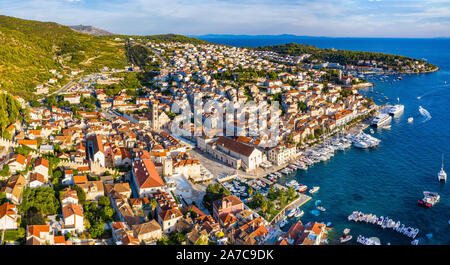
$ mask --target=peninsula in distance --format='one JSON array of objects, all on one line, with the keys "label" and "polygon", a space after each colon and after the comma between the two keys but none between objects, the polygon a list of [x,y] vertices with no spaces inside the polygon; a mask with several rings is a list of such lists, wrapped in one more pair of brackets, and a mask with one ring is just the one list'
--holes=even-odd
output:
[{"label": "peninsula in distance", "polygon": [[[0,223],[1,245],[216,245],[268,245],[273,246],[294,245],[301,249],[303,245],[409,245],[450,245],[450,223],[447,178],[450,124],[446,113],[450,95],[449,38],[430,38],[427,34],[444,34],[449,27],[447,22],[438,22],[439,33],[420,25],[416,33],[396,19],[385,34],[405,33],[414,37],[386,38],[367,21],[367,37],[357,24],[372,18],[352,18],[360,22],[336,21],[336,36],[348,27],[350,37],[319,37],[284,33],[283,28],[293,33],[289,20],[273,19],[274,24],[280,23],[279,35],[271,34],[270,18],[254,18],[267,27],[267,35],[247,21],[248,36],[227,22],[217,32],[237,32],[233,34],[206,34],[222,17],[195,18],[197,13],[186,7],[185,21],[178,12],[160,12],[161,22],[139,15],[127,17],[128,8],[138,7],[133,0],[118,13],[100,8],[102,13],[85,1],[66,1],[38,20],[19,4],[0,15]],[[146,34],[140,22],[156,25],[148,29],[178,34]],[[273,6],[275,14],[287,6],[297,9],[302,5],[279,3]],[[264,13],[270,3],[256,1],[259,12]],[[67,15],[81,11],[87,16],[79,21]],[[198,260],[214,260],[207,252],[199,252]],[[373,8],[391,3],[368,1]],[[184,250],[182,259],[197,259]],[[209,19],[211,25],[197,23],[201,19]],[[317,23],[318,36],[324,28]],[[324,35],[335,36],[330,28]],[[191,26],[189,32],[180,20]],[[304,29],[307,33],[310,25],[305,22]],[[239,5],[231,1],[222,5]]]}]

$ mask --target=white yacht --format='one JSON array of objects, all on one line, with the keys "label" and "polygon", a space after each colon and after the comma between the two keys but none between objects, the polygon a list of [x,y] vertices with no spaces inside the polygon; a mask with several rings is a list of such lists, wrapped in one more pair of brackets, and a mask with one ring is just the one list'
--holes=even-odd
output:
[{"label": "white yacht", "polygon": [[366,148],[373,147],[377,146],[380,142],[380,140],[368,134],[366,134],[362,132],[361,132],[358,134],[353,136],[351,139],[355,147],[360,148]]},{"label": "white yacht", "polygon": [[297,218],[302,217],[304,215],[304,211],[298,208],[294,216]]},{"label": "white yacht", "polygon": [[294,216],[296,212],[296,209],[295,208],[291,210],[290,210],[287,215],[289,218],[295,217]]},{"label": "white yacht", "polygon": [[440,182],[444,182],[445,184],[447,177],[447,175],[445,171],[444,170],[444,155],[442,155],[442,166],[440,172],[438,174],[438,178]]},{"label": "white yacht", "polygon": [[438,193],[434,192],[424,191],[423,194],[424,194],[424,198],[423,199],[418,201],[418,203],[419,205],[424,207],[429,208],[433,207],[436,203],[438,203],[440,199],[440,195]]},{"label": "white yacht", "polygon": [[357,142],[355,142],[354,145],[355,147],[364,149],[370,147],[368,143],[361,141]]},{"label": "white yacht", "polygon": [[314,187],[309,190],[310,195],[311,194],[313,194],[319,191],[320,187],[316,186]]},{"label": "white yacht", "polygon": [[395,105],[390,108],[388,113],[391,115],[395,116],[401,114],[404,110],[404,105],[396,104],[398,105]]},{"label": "white yacht", "polygon": [[372,124],[370,125],[377,127],[382,127],[384,125],[388,124],[392,121],[392,117],[389,114],[381,113],[375,117],[372,121]]}]

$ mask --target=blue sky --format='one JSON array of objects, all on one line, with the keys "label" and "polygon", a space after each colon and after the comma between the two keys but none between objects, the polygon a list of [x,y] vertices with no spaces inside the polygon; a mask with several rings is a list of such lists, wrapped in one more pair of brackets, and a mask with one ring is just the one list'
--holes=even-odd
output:
[{"label": "blue sky", "polygon": [[189,35],[212,34],[247,34],[251,35],[268,34],[288,34],[318,36],[351,37],[450,37],[450,0],[302,0],[272,0],[141,0],[0,0],[0,14],[43,21],[53,21],[66,25],[93,25],[120,34],[148,34],[175,33]]}]

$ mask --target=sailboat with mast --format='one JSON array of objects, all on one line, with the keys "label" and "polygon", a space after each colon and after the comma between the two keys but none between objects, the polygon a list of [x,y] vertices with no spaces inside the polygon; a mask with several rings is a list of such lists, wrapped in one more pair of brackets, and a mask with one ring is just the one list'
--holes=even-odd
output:
[{"label": "sailboat with mast", "polygon": [[444,170],[444,156],[442,153],[442,166],[440,172],[438,174],[438,179],[440,182],[444,182],[445,184],[447,177],[447,175],[445,171]]}]

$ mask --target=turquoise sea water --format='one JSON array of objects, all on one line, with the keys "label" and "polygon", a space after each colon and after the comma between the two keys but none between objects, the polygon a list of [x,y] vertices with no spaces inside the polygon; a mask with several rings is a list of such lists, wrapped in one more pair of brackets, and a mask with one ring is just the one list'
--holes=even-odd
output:
[{"label": "turquoise sea water", "polygon": [[[343,152],[337,152],[329,161],[316,164],[306,171],[299,171],[296,175],[285,178],[286,182],[294,177],[301,183],[311,186],[320,186],[320,191],[314,195],[312,201],[303,206],[305,214],[301,219],[303,223],[310,221],[332,222],[335,232],[330,234],[330,243],[334,242],[346,226],[350,228],[353,239],[349,244],[356,244],[355,238],[360,234],[366,237],[378,237],[382,244],[410,244],[410,239],[390,229],[385,230],[372,224],[348,222],[346,217],[356,210],[381,216],[387,216],[408,226],[419,228],[419,244],[450,244],[450,182],[441,185],[436,178],[441,166],[441,154],[445,153],[446,159],[444,166],[450,174],[450,39],[391,39],[369,38],[318,38],[287,36],[236,37],[230,36],[204,36],[199,38],[212,42],[236,46],[259,46],[292,42],[314,45],[323,48],[333,48],[391,53],[425,59],[441,68],[439,72],[416,75],[402,75],[402,80],[397,82],[397,75],[382,80],[377,76],[368,79],[377,85],[373,90],[385,94],[394,104],[400,97],[400,103],[405,105],[405,112],[399,117],[394,119],[390,130],[375,130],[374,136],[382,140],[381,144],[375,149],[364,150],[353,148]],[[418,206],[417,201],[423,197],[422,191],[438,191],[442,200],[431,209],[425,209]],[[317,217],[310,213],[315,208],[313,200],[321,200],[327,211]],[[375,103],[386,103],[382,96],[372,93],[367,89],[361,92],[375,98]],[[429,111],[432,118],[424,123],[425,118],[418,111],[419,105]],[[415,118],[412,124],[406,122],[409,117]],[[426,237],[431,233],[432,238]]]}]

